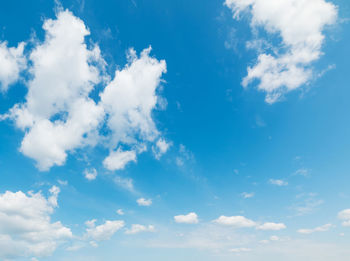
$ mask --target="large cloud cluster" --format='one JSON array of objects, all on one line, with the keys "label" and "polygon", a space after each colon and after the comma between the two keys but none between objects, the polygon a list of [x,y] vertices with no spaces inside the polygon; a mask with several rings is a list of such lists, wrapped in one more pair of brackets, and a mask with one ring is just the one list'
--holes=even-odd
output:
[{"label": "large cloud cluster", "polygon": [[[158,90],[161,80],[162,74],[166,72],[166,64],[164,60],[158,60],[150,56],[150,47],[141,52],[139,58],[133,48],[128,51],[128,63],[124,68],[116,70],[114,78],[106,74],[106,63],[102,56],[98,45],[89,46],[86,42],[86,37],[90,34],[84,22],[67,10],[58,12],[57,19],[49,19],[44,22],[45,38],[43,42],[37,42],[35,46],[29,53],[28,58],[30,65],[24,64],[23,51],[24,43],[15,48],[8,48],[4,43],[0,45],[0,81],[4,90],[19,77],[19,72],[27,67],[31,77],[26,83],[28,90],[24,103],[16,104],[3,118],[9,118],[13,120],[18,128],[22,129],[25,133],[20,149],[23,154],[35,160],[40,170],[47,170],[56,165],[60,166],[65,163],[68,153],[81,148],[103,144],[109,149],[110,155],[104,160],[104,166],[110,170],[116,170],[124,168],[127,163],[136,160],[138,154],[146,150],[148,146],[158,147],[162,145],[155,156],[159,158],[165,151],[164,141],[153,120],[152,111],[156,109],[161,99],[158,95]],[[99,90],[104,87],[93,100],[92,92]],[[3,72],[4,65],[10,72]]]},{"label": "large cloud cluster", "polygon": [[[309,81],[313,75],[311,67],[312,62],[318,60],[322,54],[321,48],[324,41],[324,36],[323,31],[326,26],[334,24],[337,18],[337,7],[333,4],[324,0],[285,0],[281,1],[271,0],[226,0],[225,5],[231,9],[234,15],[234,18],[239,19],[241,12],[249,12],[251,15],[251,26],[254,30],[259,27],[264,28],[269,34],[277,34],[281,39],[281,44],[272,48],[272,52],[267,52],[264,49],[260,51],[256,64],[248,68],[248,75],[244,78],[242,83],[244,87],[251,83],[255,79],[259,80],[258,88],[266,92],[266,102],[272,103],[278,100],[283,93],[296,89]],[[257,46],[257,42],[264,42],[260,39],[249,46]]]}]

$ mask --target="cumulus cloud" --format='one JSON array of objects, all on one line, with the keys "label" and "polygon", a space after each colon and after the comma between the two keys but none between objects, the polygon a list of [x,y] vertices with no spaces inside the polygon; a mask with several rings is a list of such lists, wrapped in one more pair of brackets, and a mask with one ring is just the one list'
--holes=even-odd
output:
[{"label": "cumulus cloud", "polygon": [[267,222],[261,225],[258,225],[257,228],[259,230],[269,230],[276,231],[281,230],[286,228],[286,225],[282,223],[275,223],[271,222]]},{"label": "cumulus cloud", "polygon": [[90,169],[86,169],[84,172],[84,175],[87,180],[91,181],[96,179],[97,175],[97,170],[94,168]]},{"label": "cumulus cloud", "polygon": [[24,54],[23,54],[25,43],[21,43],[16,47],[7,47],[8,43],[6,42],[0,42],[0,90],[4,92],[7,91],[8,87],[19,79],[20,72],[26,68],[26,58]]},{"label": "cumulus cloud", "polygon": [[288,182],[282,180],[274,179],[270,179],[269,182],[270,184],[278,186],[287,186],[288,184]]},{"label": "cumulus cloud", "polygon": [[341,220],[343,220],[342,225],[346,227],[350,227],[350,209],[346,209],[338,213],[338,218]]},{"label": "cumulus cloud", "polygon": [[331,224],[325,224],[325,225],[311,229],[299,229],[297,232],[301,234],[311,234],[315,232],[325,232],[329,230],[333,225]]},{"label": "cumulus cloud", "polygon": [[311,66],[313,62],[317,61],[322,54],[321,48],[325,37],[323,33],[325,26],[335,24],[337,17],[337,7],[333,4],[324,0],[286,0],[282,1],[268,0],[226,0],[224,4],[232,10],[235,19],[239,19],[242,13],[251,13],[251,26],[253,31],[257,33],[259,28],[263,28],[267,33],[280,36],[281,40],[281,44],[272,48],[271,52],[265,50],[258,50],[259,54],[256,64],[248,68],[248,75],[243,79],[242,84],[245,87],[255,80],[259,81],[258,88],[266,93],[266,102],[273,103],[277,101],[284,93],[298,88],[305,84],[312,78],[313,74]]},{"label": "cumulus cloud", "polygon": [[198,217],[196,213],[192,212],[186,215],[180,215],[174,216],[174,221],[177,223],[194,224],[196,224],[200,221],[198,221]]},{"label": "cumulus cloud", "polygon": [[[109,83],[100,95],[101,99],[101,104],[109,116],[107,121],[107,125],[111,131],[110,144],[112,149],[121,143],[133,146],[139,144],[138,139],[144,142],[153,142],[160,135],[152,118],[152,112],[156,107],[160,99],[157,95],[157,89],[160,83],[162,74],[166,72],[166,64],[164,60],[158,61],[157,59],[150,57],[151,48],[147,48],[141,52],[140,57],[137,57],[135,50],[130,49],[128,55],[129,62],[123,70],[117,70],[115,74],[115,78]],[[104,162],[106,166],[114,169],[123,168],[127,162],[135,160],[136,151],[134,150],[124,155],[123,159],[120,163],[112,164],[111,157],[114,158],[121,153],[111,152]],[[140,152],[144,151],[141,148]]]},{"label": "cumulus cloud", "polygon": [[38,257],[44,257],[52,254],[60,243],[72,238],[72,234],[71,230],[63,225],[59,221],[51,222],[51,216],[57,206],[57,197],[59,192],[59,188],[54,186],[50,190],[50,195],[47,199],[40,193],[32,193],[34,192],[24,193],[21,191],[15,192],[7,191],[0,195],[0,257],[5,259],[35,256]]},{"label": "cumulus cloud", "polygon": [[231,217],[225,216],[221,216],[217,219],[213,221],[216,223],[222,225],[231,226],[237,228],[244,228],[255,227],[256,225],[257,224],[253,221],[242,216],[229,216]]},{"label": "cumulus cloud", "polygon": [[125,233],[126,234],[137,234],[143,232],[155,232],[155,227],[152,225],[145,226],[143,225],[137,224],[133,224],[130,229],[127,229]]},{"label": "cumulus cloud", "polygon": [[125,223],[124,221],[120,220],[108,220],[104,223],[100,225],[96,226],[95,224],[96,220],[91,220],[86,222],[86,225],[89,227],[86,229],[86,233],[85,237],[92,240],[97,241],[103,241],[108,240],[119,230],[124,227]]},{"label": "cumulus cloud", "polygon": [[151,206],[152,204],[152,200],[150,199],[141,198],[137,199],[137,204],[140,206]]},{"label": "cumulus cloud", "polygon": [[117,170],[124,169],[126,165],[130,162],[136,162],[136,152],[134,151],[122,151],[119,147],[117,151],[111,151],[109,156],[103,161],[103,164],[107,169],[112,171]]},{"label": "cumulus cloud", "polygon": [[[64,164],[69,153],[88,146],[95,146],[101,143],[111,151],[102,164],[111,171],[123,169],[129,162],[136,162],[137,154],[147,150],[148,144],[153,144],[157,159],[166,152],[170,145],[165,142],[157,128],[152,115],[153,110],[164,107],[164,99],[158,94],[162,76],[166,71],[166,64],[164,60],[158,60],[150,56],[151,47],[142,51],[139,57],[132,48],[128,53],[128,63],[122,68],[116,70],[114,78],[107,75],[105,68],[106,64],[97,45],[91,42],[87,43],[86,38],[90,33],[83,21],[73,15],[69,10],[57,12],[57,19],[47,19],[44,23],[45,39],[41,42],[37,41],[29,54],[30,67],[28,71],[31,76],[26,83],[28,90],[24,103],[17,104],[1,119],[8,118],[15,122],[16,126],[26,133],[19,148],[23,154],[35,160],[39,169],[43,171],[48,170],[55,165],[60,166]],[[16,54],[20,58],[23,51],[23,43],[16,49],[7,48],[5,44],[1,44],[0,56],[2,65],[8,60],[15,59]],[[91,93],[97,90],[96,86],[105,86],[98,94],[99,98],[92,99]],[[5,82],[2,78],[2,67],[0,67],[0,81]],[[127,146],[129,150],[122,150]],[[19,65],[21,60],[17,58]]]},{"label": "cumulus cloud", "polygon": [[29,70],[33,77],[28,83],[28,91],[25,103],[15,105],[10,111],[10,116],[15,122],[17,126],[25,131],[25,136],[20,147],[20,151],[27,156],[35,160],[40,170],[47,170],[54,165],[64,165],[67,156],[67,152],[93,142],[88,138],[93,137],[93,133],[103,118],[103,108],[99,107],[89,96],[93,86],[101,81],[98,65],[104,64],[98,48],[88,49],[85,43],[84,39],[89,33],[83,22],[68,11],[57,13],[57,20],[48,19],[44,23],[43,28],[46,34],[44,42],[38,43],[29,56],[32,66]]}]

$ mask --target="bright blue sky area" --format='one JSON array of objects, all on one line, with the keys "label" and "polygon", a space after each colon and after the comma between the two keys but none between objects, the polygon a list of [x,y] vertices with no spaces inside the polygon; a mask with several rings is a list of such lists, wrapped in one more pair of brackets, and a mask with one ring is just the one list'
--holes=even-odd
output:
[{"label": "bright blue sky area", "polygon": [[[341,247],[349,243],[349,228],[343,226],[337,216],[340,211],[349,208],[350,107],[349,70],[350,64],[348,18],[350,14],[350,2],[343,0],[329,1],[338,7],[338,22],[322,31],[326,38],[322,48],[323,56],[312,64],[316,74],[326,71],[322,76],[313,78],[297,90],[285,93],[279,101],[272,104],[265,103],[265,92],[257,90],[257,81],[243,89],[241,82],[247,73],[247,67],[256,64],[257,52],[246,48],[246,42],[254,38],[248,14],[238,21],[233,19],[231,10],[221,1],[159,1],[125,0],[117,1],[75,0],[61,1],[62,5],[83,21],[91,33],[86,42],[97,43],[107,64],[107,71],[113,78],[116,68],[122,69],[126,63],[126,51],[133,46],[138,53],[151,44],[152,48],[151,56],[166,61],[168,71],[162,77],[161,94],[167,101],[166,110],[153,110],[153,119],[162,135],[172,145],[159,161],[155,159],[150,149],[137,157],[137,163],[131,162],[122,170],[110,171],[101,164],[109,151],[103,146],[79,149],[69,155],[63,166],[53,166],[48,172],[36,169],[35,161],[22,154],[19,150],[24,133],[10,120],[0,121],[0,191],[41,191],[46,196],[53,185],[60,187],[58,205],[51,218],[70,228],[74,235],[81,237],[85,230],[84,222],[95,218],[100,225],[107,220],[124,220],[128,229],[132,224],[155,225],[156,232],[126,235],[123,230],[117,231],[110,240],[99,242],[98,247],[86,246],[76,251],[65,251],[68,246],[76,244],[74,239],[59,245],[55,252],[37,260],[281,260],[293,260],[293,254],[274,253],[271,241],[266,250],[257,255],[253,248],[261,249],[259,241],[278,235],[284,248],[294,248],[301,239],[307,245],[326,244],[339,258],[346,249]],[[55,19],[55,3],[51,1],[22,1],[14,0],[1,2],[0,15],[0,41],[7,41],[9,48],[34,37],[44,41],[43,21],[48,18]],[[243,216],[254,221],[284,223],[288,228],[278,231],[258,231],[254,229],[233,229],[228,236],[243,238],[238,241],[248,244],[226,246],[222,239],[209,243],[212,248],[199,242],[179,247],[193,237],[207,239],[222,232],[221,228],[215,229],[212,221],[221,216]],[[23,102],[27,89],[22,80],[0,95],[0,113],[4,114],[18,102]],[[176,224],[174,216],[187,214],[194,211],[198,216],[199,224]],[[326,224],[334,225],[329,231],[306,235],[297,234],[297,229],[318,227]],[[133,180],[134,190],[130,191],[114,182],[116,177]],[[95,168],[98,174],[96,180],[88,181],[83,175],[85,168]],[[141,197],[153,200],[150,207],[140,207],[135,201]],[[281,180],[289,183],[285,187],[270,184],[270,179]],[[305,251],[305,255],[297,260],[321,260]],[[247,248],[253,251],[238,253],[225,252],[229,249]],[[265,38],[272,43],[280,41],[275,35]],[[117,216],[116,209],[123,209],[125,215]],[[253,193],[251,198],[244,198],[243,193]],[[26,48],[27,53],[34,44],[29,42]],[[66,185],[59,184],[58,180],[67,181]],[[180,234],[186,239],[177,239]]]}]

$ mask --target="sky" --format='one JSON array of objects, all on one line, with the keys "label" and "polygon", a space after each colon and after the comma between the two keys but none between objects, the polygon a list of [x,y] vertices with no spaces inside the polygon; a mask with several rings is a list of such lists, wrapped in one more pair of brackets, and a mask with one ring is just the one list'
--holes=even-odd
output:
[{"label": "sky", "polygon": [[95,0],[25,1],[1,1],[0,23],[0,260],[61,261],[143,260],[162,261],[195,260],[214,261],[348,261],[350,254],[350,174],[350,155],[349,84],[350,2],[346,0],[223,0],[217,1]]}]

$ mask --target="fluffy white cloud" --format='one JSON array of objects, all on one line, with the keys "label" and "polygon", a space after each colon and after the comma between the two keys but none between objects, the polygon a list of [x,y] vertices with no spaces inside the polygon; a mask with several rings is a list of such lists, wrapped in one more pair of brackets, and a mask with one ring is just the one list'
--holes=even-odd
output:
[{"label": "fluffy white cloud", "polygon": [[152,204],[152,200],[150,199],[141,198],[137,199],[137,204],[140,206],[151,206]]},{"label": "fluffy white cloud", "polygon": [[134,151],[123,151],[119,148],[115,151],[111,151],[109,156],[103,161],[103,164],[107,169],[112,171],[117,170],[124,169],[127,164],[132,161],[136,163],[136,152]]},{"label": "fluffy white cloud", "polygon": [[101,241],[108,240],[119,230],[124,227],[125,223],[121,220],[114,220],[112,221],[108,220],[103,224],[96,226],[95,225],[96,220],[91,220],[86,222],[86,225],[89,227],[86,229],[86,233],[85,238],[90,239],[97,241]]},{"label": "fluffy white cloud", "polygon": [[221,216],[217,219],[213,221],[216,223],[222,225],[230,226],[238,228],[256,227],[256,223],[253,221],[242,216],[233,216],[229,217],[225,216]]},{"label": "fluffy white cloud", "polygon": [[194,224],[196,224],[200,221],[198,221],[198,217],[196,213],[192,212],[186,215],[180,215],[174,216],[174,221],[177,223]]},{"label": "fluffy white cloud", "polygon": [[350,227],[350,209],[346,209],[338,213],[338,218],[342,220],[343,220],[342,225],[346,227]]},{"label": "fluffy white cloud", "polygon": [[135,234],[143,232],[155,232],[155,227],[152,225],[145,226],[143,225],[137,224],[133,224],[130,229],[127,229],[125,233],[126,234]]},{"label": "fluffy white cloud", "polygon": [[286,225],[282,223],[275,223],[271,222],[267,222],[261,225],[258,225],[257,228],[259,230],[269,230],[276,231],[281,230],[286,228]]},{"label": "fluffy white cloud", "polygon": [[[119,143],[131,145],[139,144],[138,139],[145,142],[153,142],[159,136],[159,132],[156,127],[152,117],[152,112],[156,107],[160,99],[157,95],[157,89],[160,83],[162,74],[166,72],[166,64],[164,60],[158,61],[157,59],[150,57],[151,47],[142,51],[140,57],[137,57],[135,50],[131,49],[129,51],[128,58],[129,62],[123,70],[117,70],[115,74],[115,78],[109,83],[100,95],[101,99],[101,104],[109,116],[107,122],[108,127],[111,131],[111,140],[110,145],[113,150]],[[119,167],[123,167],[125,163],[119,165],[118,163],[114,168]],[[115,152],[111,151],[110,156],[106,160],[113,156]],[[126,159],[133,160],[130,155]]]},{"label": "fluffy white cloud", "polygon": [[93,86],[101,81],[100,68],[104,63],[98,48],[88,49],[83,39],[89,34],[83,22],[68,11],[57,13],[57,20],[48,19],[44,23],[43,28],[46,34],[44,43],[38,43],[30,55],[32,79],[28,83],[28,91],[25,103],[16,105],[11,109],[9,114],[19,128],[23,129],[26,133],[21,145],[20,151],[27,156],[35,160],[40,170],[47,170],[54,165],[64,165],[68,151],[93,143],[93,133],[103,118],[103,108],[99,107],[89,96]]},{"label": "fluffy white cloud", "polygon": [[26,68],[26,59],[23,53],[25,44],[22,42],[16,47],[8,47],[6,42],[0,42],[0,91],[7,91],[10,84],[12,84],[18,80],[21,71]]},{"label": "fluffy white cloud", "polygon": [[[152,117],[152,111],[165,102],[158,94],[162,74],[166,72],[166,64],[164,60],[160,61],[150,56],[151,47],[143,50],[139,58],[133,48],[128,51],[128,64],[123,68],[116,71],[112,82],[105,69],[106,64],[97,45],[86,44],[85,38],[90,34],[83,21],[76,17],[68,10],[57,12],[57,19],[48,19],[44,21],[45,38],[44,42],[36,42],[29,55],[30,65],[29,72],[31,76],[27,83],[28,91],[24,103],[17,104],[1,119],[9,118],[15,121],[17,127],[23,130],[25,134],[20,150],[23,154],[35,160],[40,170],[47,170],[56,165],[60,166],[65,163],[68,153],[87,146],[94,146],[100,142],[108,148],[111,154],[103,161],[104,166],[110,170],[116,170],[123,169],[129,161],[136,162],[137,154],[147,150],[148,143],[155,144],[157,159],[166,152],[169,145],[160,135]],[[99,94],[100,98],[99,103],[91,98],[91,92],[95,90],[98,84],[107,85]],[[6,49],[8,53],[21,55],[23,48],[22,44],[16,49]],[[121,150],[121,146],[130,147],[128,151]],[[6,45],[2,44],[1,48],[5,50]]]},{"label": "fluffy white cloud", "polygon": [[229,7],[234,14],[234,18],[239,19],[239,15],[243,12],[251,12],[251,26],[256,33],[256,28],[261,27],[271,34],[277,34],[281,37],[282,45],[278,46],[272,48],[271,52],[261,51],[258,57],[257,62],[254,66],[248,68],[248,74],[243,80],[242,84],[245,87],[255,79],[260,81],[258,88],[266,92],[266,102],[271,103],[275,102],[285,92],[296,89],[309,81],[312,76],[312,70],[310,66],[313,62],[319,59],[322,54],[321,49],[324,38],[323,31],[326,25],[334,24],[337,18],[337,7],[333,4],[324,0],[286,0],[282,1],[268,0],[226,0],[225,5]]},{"label": "fluffy white cloud", "polygon": [[288,184],[288,182],[282,180],[274,179],[270,179],[269,182],[270,184],[278,186],[287,186]]},{"label": "fluffy white cloud", "polygon": [[156,143],[153,147],[152,145],[152,150],[155,156],[155,158],[159,160],[163,154],[165,154],[168,150],[172,144],[167,142],[167,141],[162,138],[160,138]]},{"label": "fluffy white cloud", "polygon": [[325,232],[329,230],[333,225],[331,224],[325,224],[325,225],[318,227],[317,227],[313,229],[299,229],[297,232],[301,234],[311,234],[315,232]]},{"label": "fluffy white cloud", "polygon": [[57,197],[60,189],[54,186],[50,190],[50,196],[46,199],[40,192],[36,193],[30,192],[26,194],[20,191],[16,192],[7,191],[3,194],[0,194],[0,257],[5,259],[34,256],[39,257],[49,256],[53,253],[59,244],[72,237],[72,233],[70,229],[62,225],[60,221],[54,222],[51,221],[51,217],[57,204]]},{"label": "fluffy white cloud", "polygon": [[84,172],[84,175],[87,180],[92,181],[90,180],[95,180],[97,176],[97,170],[94,168],[90,169],[86,169]]}]

